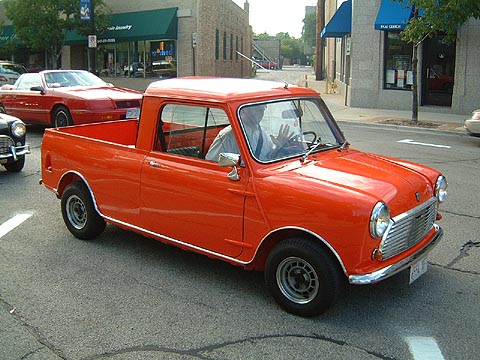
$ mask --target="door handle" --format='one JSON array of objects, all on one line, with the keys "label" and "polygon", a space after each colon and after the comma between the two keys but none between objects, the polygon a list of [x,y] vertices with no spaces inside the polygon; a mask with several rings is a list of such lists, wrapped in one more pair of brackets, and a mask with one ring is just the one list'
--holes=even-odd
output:
[{"label": "door handle", "polygon": [[153,160],[149,162],[149,165],[153,167],[161,167],[161,164],[156,162],[156,161]]}]

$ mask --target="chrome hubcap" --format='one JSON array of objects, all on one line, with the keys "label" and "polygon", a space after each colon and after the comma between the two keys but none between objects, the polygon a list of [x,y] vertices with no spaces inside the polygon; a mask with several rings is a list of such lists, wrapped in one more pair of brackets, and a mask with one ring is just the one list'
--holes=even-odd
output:
[{"label": "chrome hubcap", "polygon": [[291,301],[300,304],[306,304],[313,300],[318,293],[319,289],[319,280],[317,274],[312,266],[308,262],[301,258],[295,257],[290,257],[283,260],[279,265],[277,269],[276,276],[277,283],[283,295]]},{"label": "chrome hubcap", "polygon": [[80,230],[84,228],[86,224],[87,220],[87,211],[83,202],[78,196],[72,195],[68,200],[66,208],[67,217],[71,225],[77,229]]}]

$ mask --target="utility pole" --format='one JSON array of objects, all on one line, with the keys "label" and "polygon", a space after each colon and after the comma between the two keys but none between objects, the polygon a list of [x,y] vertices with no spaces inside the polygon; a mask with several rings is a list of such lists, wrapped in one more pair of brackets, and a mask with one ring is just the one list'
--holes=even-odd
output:
[{"label": "utility pole", "polygon": [[322,80],[324,77],[323,71],[324,63],[323,65],[324,53],[324,40],[320,35],[325,25],[325,0],[317,0],[317,13],[316,36],[316,63],[315,72],[316,80]]},{"label": "utility pole", "polygon": [[[95,22],[95,7],[94,0],[90,0],[91,6],[90,14],[91,20],[91,33],[92,35],[96,35]],[[96,45],[95,43],[95,47],[92,47],[91,52],[91,72],[95,74],[96,74]]]}]

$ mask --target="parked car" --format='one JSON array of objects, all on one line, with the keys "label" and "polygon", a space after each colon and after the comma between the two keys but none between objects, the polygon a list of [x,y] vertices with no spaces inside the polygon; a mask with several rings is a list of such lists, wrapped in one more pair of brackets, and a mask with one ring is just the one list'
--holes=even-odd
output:
[{"label": "parked car", "polygon": [[26,142],[26,126],[20,119],[4,114],[0,114],[0,164],[10,172],[18,172],[23,169],[25,162],[25,155],[31,152]]},{"label": "parked car", "polygon": [[278,68],[278,63],[272,61],[264,60],[259,62],[262,67],[266,69],[275,70],[279,69]]},{"label": "parked car", "polygon": [[138,114],[142,99],[142,93],[137,91],[113,86],[91,73],[83,70],[47,70],[37,73],[23,73],[9,90],[4,87],[0,91],[0,111],[22,119],[26,123],[44,124],[57,127],[96,122],[118,120],[134,117]]},{"label": "parked car", "polygon": [[21,74],[28,72],[23,66],[12,62],[6,61],[0,61],[0,85],[9,84],[13,84],[19,78]]},{"label": "parked car", "polygon": [[478,137],[480,137],[480,109],[478,109],[473,111],[470,118],[465,120],[464,127],[465,128],[467,133],[471,136]]}]

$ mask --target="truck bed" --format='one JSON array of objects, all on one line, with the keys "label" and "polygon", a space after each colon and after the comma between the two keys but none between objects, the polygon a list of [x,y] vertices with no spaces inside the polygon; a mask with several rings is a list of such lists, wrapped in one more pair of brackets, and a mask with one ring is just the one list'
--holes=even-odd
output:
[{"label": "truck bed", "polygon": [[48,132],[57,132],[65,134],[69,134],[85,138],[107,142],[127,146],[134,146],[136,142],[138,127],[138,119],[128,119],[130,120],[125,120],[97,123],[87,124],[61,128],[47,129]]}]

